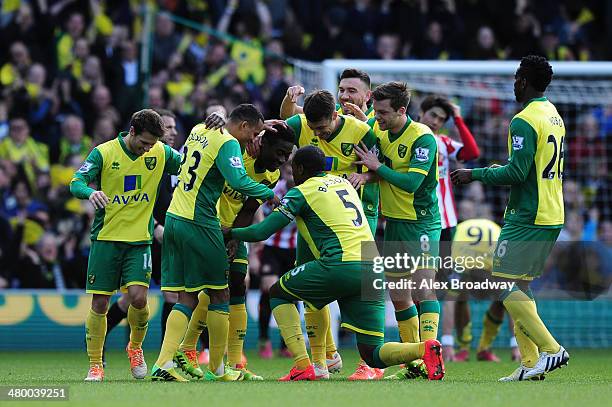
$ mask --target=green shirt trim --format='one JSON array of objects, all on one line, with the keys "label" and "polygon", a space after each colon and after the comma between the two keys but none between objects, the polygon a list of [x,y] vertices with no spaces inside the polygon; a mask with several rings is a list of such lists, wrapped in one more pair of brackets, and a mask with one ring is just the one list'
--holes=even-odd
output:
[{"label": "green shirt trim", "polygon": [[409,126],[413,120],[409,117],[411,116],[406,115],[407,119],[406,122],[402,128],[398,133],[393,133],[389,130],[388,136],[389,138],[390,143],[392,143],[398,139],[405,131]]}]

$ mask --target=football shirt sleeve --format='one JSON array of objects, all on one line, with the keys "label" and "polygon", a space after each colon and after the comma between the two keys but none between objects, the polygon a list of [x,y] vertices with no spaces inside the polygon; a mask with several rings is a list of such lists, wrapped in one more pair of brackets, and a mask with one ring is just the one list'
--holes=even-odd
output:
[{"label": "football shirt sleeve", "polygon": [[231,233],[231,237],[240,241],[253,242],[263,241],[274,234],[277,231],[283,228],[289,224],[291,220],[279,212],[275,211],[265,218],[262,222],[243,228],[232,229]]},{"label": "football shirt sleeve", "polygon": [[165,155],[165,163],[164,172],[173,175],[177,175],[180,168],[181,164],[182,157],[180,153],[168,145],[164,145]]},{"label": "football shirt sleeve", "polygon": [[274,197],[274,192],[265,185],[253,181],[247,174],[244,167],[239,143],[235,140],[227,140],[219,150],[215,163],[224,178],[231,187],[243,194],[253,198],[267,200]]},{"label": "football shirt sleeve", "polygon": [[280,212],[291,221],[295,219],[295,217],[300,216],[305,205],[306,201],[303,195],[300,190],[296,186],[288,191],[281,201],[281,205],[275,209],[275,212]]},{"label": "football shirt sleeve", "polygon": [[489,185],[508,185],[521,184],[526,180],[534,161],[536,150],[537,138],[537,134],[533,127],[524,120],[520,118],[516,118],[511,122],[510,129],[510,156],[507,164],[503,166],[495,168],[477,168],[471,171],[473,180],[477,180]]},{"label": "football shirt sleeve", "polygon": [[95,190],[87,185],[95,181],[99,186],[99,176],[101,172],[103,164],[103,157],[97,148],[94,148],[85,161],[73,177],[70,184],[70,192],[76,197],[80,199],[88,199],[89,197]]},{"label": "football shirt sleeve", "polygon": [[299,114],[296,114],[286,120],[286,124],[291,128],[292,128],[295,134],[295,137],[294,144],[299,147],[299,140],[301,132],[301,119]]}]

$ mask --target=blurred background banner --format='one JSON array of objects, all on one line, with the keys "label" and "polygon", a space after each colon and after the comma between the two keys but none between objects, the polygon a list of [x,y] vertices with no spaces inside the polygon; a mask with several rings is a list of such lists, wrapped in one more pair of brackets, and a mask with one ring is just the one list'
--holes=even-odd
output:
[{"label": "blurred background banner", "polygon": [[[46,290],[19,290],[0,293],[0,351],[39,350],[84,350],[84,323],[90,304],[90,296],[77,292],[73,292],[62,294]],[[538,310],[553,335],[568,347],[599,348],[612,346],[612,326],[609,322],[612,318],[612,297],[602,297],[593,301],[571,300],[538,300]],[[158,291],[151,291],[149,298],[151,317],[148,334],[142,348],[153,351],[158,349],[161,341],[159,328],[162,298]],[[254,349],[257,345],[257,309],[259,301],[259,291],[252,290],[248,293],[247,308],[249,316],[245,348]],[[106,349],[124,349],[129,335],[127,324],[123,323],[110,333],[106,342]],[[473,334],[475,346],[482,330],[482,317],[489,305],[487,301],[470,301],[472,313],[476,316],[473,320]],[[393,308],[390,303],[386,308],[386,340],[397,340],[398,334]],[[493,347],[507,347],[510,339],[507,323],[505,322]],[[330,304],[332,325],[336,328],[334,334],[337,339],[339,314],[337,303]],[[270,338],[275,345],[279,343],[278,330],[272,318]],[[339,341],[340,347],[353,347],[354,335],[348,335]],[[577,327],[577,322],[583,325]],[[588,336],[581,333],[588,332]]]}]

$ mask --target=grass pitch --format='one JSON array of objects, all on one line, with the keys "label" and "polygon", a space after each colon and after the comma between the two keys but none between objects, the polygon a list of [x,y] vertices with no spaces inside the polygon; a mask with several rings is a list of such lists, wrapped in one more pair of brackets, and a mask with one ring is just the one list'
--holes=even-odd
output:
[{"label": "grass pitch", "polygon": [[[464,363],[447,363],[446,368],[447,375],[442,382],[430,382],[423,380],[403,381],[351,382],[345,379],[355,368],[358,358],[356,351],[343,350],[342,354],[344,363],[343,371],[326,382],[279,383],[275,380],[289,370],[292,361],[285,359],[260,360],[253,352],[249,352],[249,368],[268,380],[262,382],[213,383],[201,381],[186,383],[154,383],[148,380],[137,381],[131,378],[127,357],[120,351],[108,352],[105,383],[83,383],[87,370],[86,352],[0,352],[0,386],[68,386],[70,400],[55,402],[29,402],[25,405],[80,406],[216,406],[330,406],[334,407],[351,406],[385,407],[414,405],[429,406],[588,406],[608,406],[612,397],[612,353],[609,349],[597,350],[570,350],[571,358],[569,366],[552,373],[542,382],[497,383],[498,378],[511,372],[517,365],[509,360],[509,354],[503,351],[498,352],[505,362],[499,363],[472,362]],[[144,355],[151,367],[157,355],[149,351]],[[22,402],[0,401],[0,405],[24,406]]]}]

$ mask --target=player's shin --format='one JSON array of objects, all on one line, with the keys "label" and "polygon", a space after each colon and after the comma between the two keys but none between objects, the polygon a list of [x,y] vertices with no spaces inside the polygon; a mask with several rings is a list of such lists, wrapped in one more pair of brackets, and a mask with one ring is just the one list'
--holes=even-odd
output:
[{"label": "player's shin", "polygon": [[155,365],[164,368],[167,362],[172,361],[186,330],[193,311],[183,304],[177,303],[174,306],[168,318],[165,335],[159,355]]},{"label": "player's shin", "polygon": [[242,360],[243,344],[247,329],[247,324],[248,318],[244,296],[240,297],[230,297],[229,314],[229,323],[228,342],[227,346],[228,352],[228,362],[232,368],[240,364]]},{"label": "player's shin", "polygon": [[503,303],[508,312],[515,322],[515,324],[521,324],[521,330],[538,346],[540,352],[555,353],[559,351],[560,346],[550,333],[538,315],[536,305],[533,297],[518,289],[511,292],[503,299]]},{"label": "player's shin", "polygon": [[107,327],[106,313],[103,314],[97,313],[90,309],[86,320],[86,337],[87,351],[91,367],[92,366],[97,365],[102,366],[102,353]]},{"label": "player's shin", "polygon": [[208,307],[208,311],[206,321],[209,333],[210,348],[210,355],[209,370],[218,376],[223,375],[224,369],[223,359],[227,343],[229,324],[229,302],[221,302],[223,303],[211,304]]},{"label": "player's shin", "polygon": [[329,305],[320,310],[314,310],[307,307],[304,315],[305,323],[311,349],[313,362],[322,366],[326,366],[326,344],[327,332],[330,328],[330,322]]},{"label": "player's shin", "polygon": [[149,307],[147,303],[143,308],[137,308],[132,305],[129,306],[127,316],[130,329],[130,345],[132,349],[141,348],[143,342],[148,328],[149,314]]},{"label": "player's shin", "polygon": [[481,335],[478,347],[478,352],[490,349],[493,342],[496,337],[500,331],[503,320],[498,319],[489,312],[491,311],[487,311],[483,319],[483,331]]},{"label": "player's shin", "polygon": [[412,304],[409,308],[395,311],[395,316],[397,321],[401,341],[405,343],[414,343],[419,342],[419,317],[416,305]]},{"label": "player's shin", "polygon": [[196,350],[198,339],[206,326],[206,322],[209,303],[210,305],[210,297],[203,291],[201,291],[198,296],[198,303],[192,314],[191,318],[189,321],[188,327],[184,337],[180,345],[180,349],[183,351],[187,351]]},{"label": "player's shin", "polygon": [[272,312],[279,328],[282,336],[287,346],[294,358],[295,366],[301,370],[308,368],[311,364],[307,352],[303,334],[301,328],[300,317],[295,304],[276,298],[271,298],[271,302]]},{"label": "player's shin", "polygon": [[419,317],[420,327],[420,340],[425,341],[431,339],[436,339],[438,331],[438,327],[440,312],[440,303],[436,300],[425,300],[420,302],[420,309],[421,313]]}]

